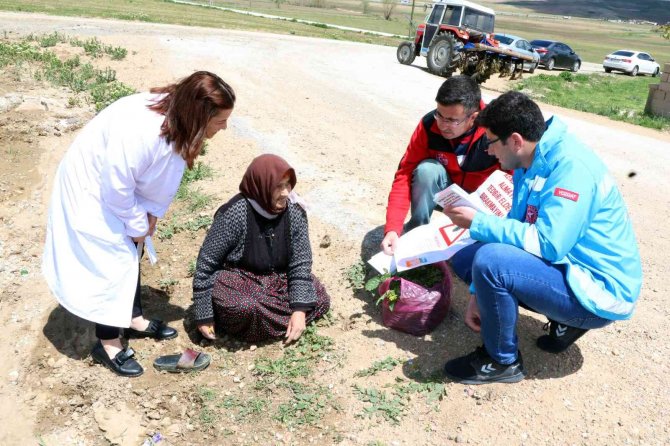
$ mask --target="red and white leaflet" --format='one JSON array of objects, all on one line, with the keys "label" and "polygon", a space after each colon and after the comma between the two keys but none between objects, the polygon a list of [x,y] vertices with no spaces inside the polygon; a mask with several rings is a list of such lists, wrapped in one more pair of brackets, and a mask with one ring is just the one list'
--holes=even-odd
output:
[{"label": "red and white leaflet", "polygon": [[461,187],[456,184],[452,184],[444,190],[435,194],[434,198],[435,202],[443,208],[451,206],[467,206],[486,213],[502,217],[506,215],[511,208],[512,203],[513,185],[511,176],[503,171],[497,170],[490,175],[487,179],[476,191],[471,194],[467,194]]},{"label": "red and white leaflet", "polygon": [[[394,256],[388,256],[381,252],[372,257],[368,262],[380,273],[402,271],[448,259],[461,249],[475,242],[470,236],[469,230],[455,226],[448,217],[441,213],[435,215],[430,223],[416,228],[404,234],[399,239]],[[505,216],[511,208],[513,188],[512,177],[504,172],[498,170],[490,175],[484,183],[472,194],[468,194],[455,184],[435,195],[435,201],[443,207],[447,205],[456,206],[468,206],[492,215]]]}]

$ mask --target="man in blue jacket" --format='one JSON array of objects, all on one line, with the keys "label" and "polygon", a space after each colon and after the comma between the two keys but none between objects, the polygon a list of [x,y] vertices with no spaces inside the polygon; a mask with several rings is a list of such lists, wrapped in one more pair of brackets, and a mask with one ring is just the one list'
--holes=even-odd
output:
[{"label": "man in blue jacket", "polygon": [[547,316],[550,321],[550,334],[539,338],[537,344],[541,349],[555,353],[563,351],[588,330],[602,327],[616,320],[631,318],[640,290],[642,278],[640,258],[632,226],[620,192],[603,163],[594,153],[567,131],[566,125],[554,116],[546,122],[537,104],[520,92],[508,92],[493,101],[479,114],[478,124],[486,128],[489,153],[497,157],[503,169],[514,169],[513,206],[506,219],[484,214],[468,207],[449,208],[444,211],[457,225],[470,229],[471,237],[481,242],[461,251],[454,262],[467,266],[464,280],[471,279],[471,295],[465,314],[465,324],[481,335],[484,345],[468,355],[448,361],[443,370],[451,379],[468,384],[521,381],[525,375],[516,332],[519,304]]}]

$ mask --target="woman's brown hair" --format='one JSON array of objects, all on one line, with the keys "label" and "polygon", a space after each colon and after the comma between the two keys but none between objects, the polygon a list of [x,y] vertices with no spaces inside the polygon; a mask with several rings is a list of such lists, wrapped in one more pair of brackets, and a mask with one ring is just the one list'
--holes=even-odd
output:
[{"label": "woman's brown hair", "polygon": [[206,136],[206,129],[209,121],[221,111],[233,109],[236,97],[232,88],[217,75],[206,71],[198,71],[174,84],[152,88],[151,93],[162,93],[166,95],[148,108],[165,116],[161,129],[161,136],[165,137],[168,143],[174,142],[174,150],[182,156],[189,168],[193,167],[194,160],[199,155]]}]

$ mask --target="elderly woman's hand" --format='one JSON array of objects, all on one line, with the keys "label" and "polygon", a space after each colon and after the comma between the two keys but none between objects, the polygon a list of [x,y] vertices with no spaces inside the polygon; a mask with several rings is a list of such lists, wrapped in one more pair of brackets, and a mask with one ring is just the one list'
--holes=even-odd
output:
[{"label": "elderly woman's hand", "polygon": [[295,311],[292,315],[289,322],[285,337],[285,344],[288,344],[299,339],[306,327],[306,313],[303,311]]},{"label": "elderly woman's hand", "polygon": [[207,339],[212,340],[216,339],[214,327],[214,322],[209,322],[211,323],[207,323],[198,325],[198,328],[203,337]]}]

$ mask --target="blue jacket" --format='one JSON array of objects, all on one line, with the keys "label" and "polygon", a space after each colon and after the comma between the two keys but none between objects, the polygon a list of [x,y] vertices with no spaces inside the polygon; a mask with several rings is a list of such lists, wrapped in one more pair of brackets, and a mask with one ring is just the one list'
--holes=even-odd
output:
[{"label": "blue jacket", "polygon": [[553,116],[547,123],[547,130],[536,147],[533,161],[529,168],[515,170],[513,177],[514,186],[513,205],[506,220],[478,212],[473,220],[470,230],[472,238],[485,242],[505,243],[515,246],[557,265],[565,265],[567,283],[582,305],[597,316],[612,320],[630,319],[640,292],[642,277],[640,256],[628,213],[618,188],[601,160],[572,134],[567,133],[566,125]]}]

